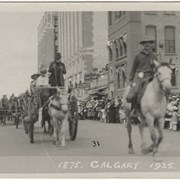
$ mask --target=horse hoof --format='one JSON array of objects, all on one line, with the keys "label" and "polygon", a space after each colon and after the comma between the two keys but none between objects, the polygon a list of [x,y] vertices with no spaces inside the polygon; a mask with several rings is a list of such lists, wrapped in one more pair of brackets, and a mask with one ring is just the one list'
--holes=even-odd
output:
[{"label": "horse hoof", "polygon": [[135,153],[134,149],[129,149],[129,154],[135,154]]}]

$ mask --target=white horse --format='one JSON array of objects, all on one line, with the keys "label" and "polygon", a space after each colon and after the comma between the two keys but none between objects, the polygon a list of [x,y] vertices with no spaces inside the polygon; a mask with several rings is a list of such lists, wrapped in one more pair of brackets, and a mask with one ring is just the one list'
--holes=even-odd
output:
[{"label": "white horse", "polygon": [[[146,154],[147,153],[153,152],[153,157],[157,151],[159,145],[163,139],[163,132],[164,118],[166,111],[167,108],[166,93],[170,91],[171,87],[171,75],[172,71],[168,63],[163,62],[159,64],[159,63],[155,62],[156,70],[154,78],[147,86],[143,96],[140,103],[141,107],[142,115],[145,117],[141,121],[139,125],[140,132],[142,141],[141,150],[142,148],[142,153]],[[131,126],[131,122],[132,120],[130,116],[131,108],[131,104],[127,103],[126,99],[128,92],[130,89],[129,85],[128,87],[124,94],[123,99],[124,106],[126,115],[127,127],[128,134],[129,138],[129,146],[128,144],[129,152],[130,154],[134,153],[134,151],[131,137],[131,133],[132,129]],[[144,138],[144,126],[146,122],[150,131],[151,137],[153,143],[147,149],[146,144]],[[158,132],[158,139],[155,129],[154,123],[156,123],[156,125]]]},{"label": "white horse", "polygon": [[65,127],[68,117],[68,95],[66,91],[58,89],[58,91],[56,95],[51,100],[48,106],[48,111],[51,118],[52,126],[53,124],[53,133],[54,145],[58,145],[58,141],[60,141],[62,147],[66,145],[65,140]]}]

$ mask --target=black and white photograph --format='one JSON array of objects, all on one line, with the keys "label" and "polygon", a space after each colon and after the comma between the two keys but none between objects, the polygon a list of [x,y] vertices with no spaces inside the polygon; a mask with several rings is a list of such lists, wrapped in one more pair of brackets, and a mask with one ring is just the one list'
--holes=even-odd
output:
[{"label": "black and white photograph", "polygon": [[0,178],[100,178],[180,178],[180,59],[180,3],[175,3],[105,3],[49,3],[38,2],[26,3],[0,3]]}]

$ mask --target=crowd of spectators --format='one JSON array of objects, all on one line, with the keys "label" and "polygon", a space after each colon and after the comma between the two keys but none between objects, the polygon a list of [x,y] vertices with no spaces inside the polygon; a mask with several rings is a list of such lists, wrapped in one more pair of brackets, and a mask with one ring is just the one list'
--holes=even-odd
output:
[{"label": "crowd of spectators", "polygon": [[167,128],[171,130],[180,130],[180,97],[178,96],[171,96],[168,98],[167,111],[165,117],[164,129],[165,128]]},{"label": "crowd of spectators", "polygon": [[93,98],[85,103],[79,103],[79,113],[80,119],[91,119],[99,121],[106,123],[125,123],[125,117],[123,109],[122,100],[119,96],[117,99],[109,98],[104,96],[101,98]]},{"label": "crowd of spectators", "polygon": [[[118,97],[117,99],[105,97],[105,96],[101,98],[93,98],[93,97],[88,101],[85,103],[80,102],[79,105],[79,111],[78,109],[80,119],[88,119],[95,120],[106,123],[119,123],[124,124],[126,123],[125,119],[125,115],[122,102],[122,98]],[[165,117],[164,128],[172,130],[180,130],[180,97],[178,96],[173,96],[175,95],[168,97],[167,111]]]}]

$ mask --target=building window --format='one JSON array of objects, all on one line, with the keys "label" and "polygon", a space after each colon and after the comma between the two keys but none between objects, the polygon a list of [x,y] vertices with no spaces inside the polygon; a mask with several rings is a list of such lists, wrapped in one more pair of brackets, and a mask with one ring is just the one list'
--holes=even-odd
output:
[{"label": "building window", "polygon": [[121,82],[120,72],[117,72],[117,89],[121,88],[120,87],[120,80]]},{"label": "building window", "polygon": [[116,11],[115,14],[115,21],[119,20],[122,16],[122,11]]},{"label": "building window", "polygon": [[117,59],[119,56],[119,49],[118,42],[116,40],[114,43],[115,45],[116,57]]},{"label": "building window", "polygon": [[108,46],[109,58],[110,63],[111,62],[113,57],[112,56],[112,51],[111,47]]},{"label": "building window", "polygon": [[115,21],[117,21],[123,17],[124,15],[125,17],[126,12],[124,11],[115,11]]},{"label": "building window", "polygon": [[175,53],[175,27],[171,26],[166,26],[165,29],[165,53]]},{"label": "building window", "polygon": [[122,11],[122,15],[125,16],[126,15],[126,11]]},{"label": "building window", "polygon": [[171,82],[172,86],[176,86],[176,68],[174,68],[172,69]]},{"label": "building window", "polygon": [[125,41],[123,39],[123,43],[124,47],[123,45],[124,49],[124,54],[127,55],[127,45]]},{"label": "building window", "polygon": [[120,48],[119,49],[120,53],[120,57],[124,55],[123,48],[124,43],[122,38],[119,38],[119,44]]},{"label": "building window", "polygon": [[147,27],[146,25],[146,35],[150,36],[151,37],[155,40],[153,48],[153,52],[157,52],[157,35],[156,26],[152,25],[148,25]]},{"label": "building window", "polygon": [[110,10],[108,13],[109,26],[113,25],[112,24],[112,12]]}]

